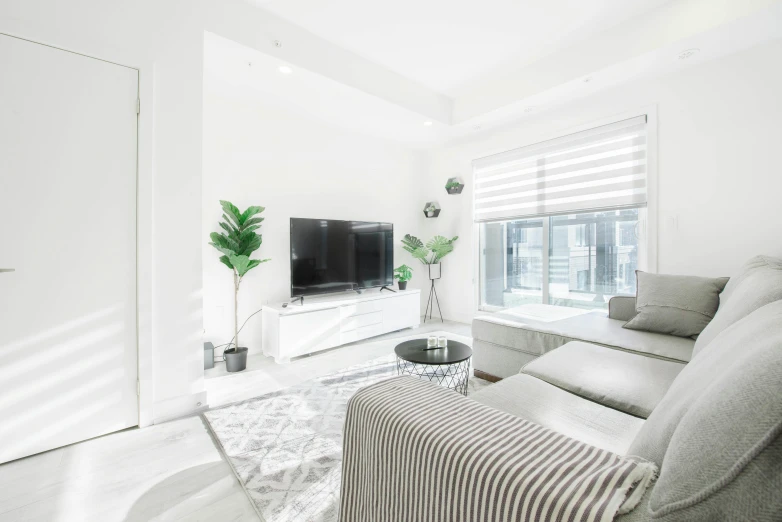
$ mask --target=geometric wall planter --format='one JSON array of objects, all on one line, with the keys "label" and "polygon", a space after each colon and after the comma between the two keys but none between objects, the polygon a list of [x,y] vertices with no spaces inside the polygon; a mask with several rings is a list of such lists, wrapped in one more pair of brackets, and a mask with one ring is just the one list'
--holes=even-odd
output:
[{"label": "geometric wall planter", "polygon": [[427,202],[423,210],[425,217],[430,218],[435,218],[439,216],[441,209],[440,205],[435,201]]},{"label": "geometric wall planter", "polygon": [[464,184],[460,177],[452,177],[447,180],[445,187],[448,194],[452,195],[455,194],[460,194],[464,188]]}]

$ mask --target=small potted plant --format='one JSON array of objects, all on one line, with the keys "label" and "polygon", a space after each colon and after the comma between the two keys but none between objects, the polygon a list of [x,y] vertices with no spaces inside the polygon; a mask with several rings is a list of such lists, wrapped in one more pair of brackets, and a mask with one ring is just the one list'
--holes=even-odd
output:
[{"label": "small potted plant", "polygon": [[406,290],[406,286],[408,281],[412,278],[412,269],[408,266],[404,264],[394,269],[394,278],[398,280],[398,284],[399,290]]},{"label": "small potted plant", "polygon": [[448,194],[460,194],[464,188],[464,184],[456,177],[448,178],[445,188]]},{"label": "small potted plant", "polygon": [[427,217],[434,217],[434,214],[436,210],[436,207],[432,204],[430,204],[426,209],[426,213]]},{"label": "small potted plant", "polygon": [[230,202],[220,200],[223,209],[222,222],[218,223],[224,232],[214,232],[209,235],[212,240],[210,244],[223,254],[218,260],[233,271],[234,301],[234,335],[229,348],[224,351],[227,372],[236,372],[244,370],[246,366],[248,348],[240,347],[238,335],[238,298],[239,288],[243,278],[250,270],[269,260],[250,259],[250,255],[260,247],[262,242],[262,235],[256,232],[264,218],[256,216],[266,209],[259,206],[250,206],[243,212]]}]

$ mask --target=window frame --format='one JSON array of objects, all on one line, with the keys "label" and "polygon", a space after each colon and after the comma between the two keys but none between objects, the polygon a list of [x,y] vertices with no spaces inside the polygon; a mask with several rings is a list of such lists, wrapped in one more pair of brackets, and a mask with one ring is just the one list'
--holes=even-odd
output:
[{"label": "window frame", "polygon": [[[647,203],[645,207],[639,207],[639,241],[643,240],[646,255],[639,259],[639,270],[656,273],[658,269],[658,138],[657,105],[650,105],[565,129],[516,146],[523,147],[601,126],[639,116],[647,115]],[[481,260],[480,223],[473,219],[472,238],[473,262],[473,314],[499,312],[507,308],[491,305],[481,306]],[[542,270],[545,275],[542,287],[542,302],[547,305],[550,299],[548,282],[549,266],[549,255],[544,255],[542,261]],[[543,252],[549,252],[551,220],[546,216],[539,216],[543,221]],[[481,157],[504,152],[504,150],[486,151]],[[472,216],[474,219],[475,212],[473,200]],[[475,181],[474,172],[471,177],[474,186]],[[526,217],[522,219],[536,219],[533,217]],[[509,221],[505,219],[498,221]]]}]

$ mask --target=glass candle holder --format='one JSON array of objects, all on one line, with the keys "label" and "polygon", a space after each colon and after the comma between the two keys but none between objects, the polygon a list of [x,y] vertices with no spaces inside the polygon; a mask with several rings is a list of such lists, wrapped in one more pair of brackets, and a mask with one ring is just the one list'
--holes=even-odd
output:
[{"label": "glass candle holder", "polygon": [[427,348],[433,348],[437,347],[438,343],[438,340],[436,336],[429,336],[427,340]]},{"label": "glass candle holder", "polygon": [[447,347],[447,339],[445,336],[441,336],[437,338],[437,346],[442,348]]}]

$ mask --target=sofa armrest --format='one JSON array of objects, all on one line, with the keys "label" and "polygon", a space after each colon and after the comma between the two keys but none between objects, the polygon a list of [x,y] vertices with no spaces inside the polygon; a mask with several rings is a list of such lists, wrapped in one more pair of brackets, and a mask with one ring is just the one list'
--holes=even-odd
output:
[{"label": "sofa armrest", "polygon": [[625,321],[629,321],[637,315],[636,308],[636,298],[631,296],[615,296],[610,299],[608,305],[608,318]]}]

